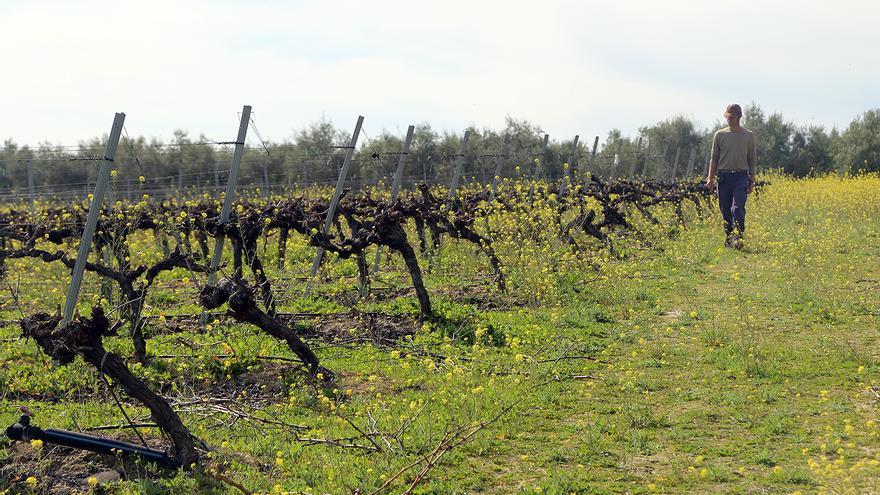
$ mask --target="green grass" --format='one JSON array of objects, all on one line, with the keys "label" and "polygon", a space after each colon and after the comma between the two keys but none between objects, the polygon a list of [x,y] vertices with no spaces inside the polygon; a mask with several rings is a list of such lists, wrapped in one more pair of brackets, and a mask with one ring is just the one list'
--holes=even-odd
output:
[{"label": "green grass", "polygon": [[[289,356],[287,349],[249,327],[222,321],[207,332],[160,333],[148,341],[151,354],[190,356],[156,360],[136,372],[176,397],[217,394],[217,384],[231,382],[246,388],[250,414],[308,427],[297,432],[239,421],[232,427],[193,412],[183,413],[184,421],[214,448],[211,461],[225,462],[230,475],[251,490],[320,493],[370,493],[407,464],[432,451],[448,430],[492,418],[508,405],[511,411],[441,458],[414,493],[449,494],[462,493],[631,494],[656,493],[877,493],[878,398],[871,389],[880,374],[877,327],[880,320],[880,186],[878,178],[791,180],[773,176],[773,184],[749,202],[749,232],[744,252],[725,250],[715,217],[706,223],[693,216],[674,238],[657,232],[650,248],[626,239],[627,257],[587,254],[603,268],[593,271],[556,244],[541,259],[538,246],[495,247],[510,273],[510,294],[496,294],[488,277],[488,264],[467,245],[445,241],[440,269],[426,276],[438,318],[390,348],[365,344],[316,346],[325,366],[339,373],[338,390],[315,391],[288,364],[261,360],[257,356]],[[7,425],[17,418],[16,405],[25,403],[35,411],[38,426],[60,428],[117,423],[122,419],[93,371],[79,361],[66,367],[53,366],[31,343],[16,339],[17,327],[0,328],[0,424]],[[54,310],[64,290],[65,271],[20,261],[8,262],[10,276],[52,284],[23,289],[22,311]],[[114,493],[238,492],[201,475],[182,474],[150,481],[126,481],[109,488]],[[308,445],[294,437],[347,438],[358,434],[340,415],[362,428],[386,433],[379,453],[328,445]],[[192,292],[174,285],[179,274],[162,278],[150,312],[194,312]],[[348,309],[325,297],[299,298],[292,283],[282,309],[335,315]],[[408,319],[417,311],[411,295],[358,303],[360,309]],[[318,293],[338,300],[354,292],[355,277],[320,284]],[[381,285],[406,287],[399,260],[387,257]],[[328,272],[355,275],[352,260],[331,262]],[[404,492],[417,470],[403,474],[391,493]],[[128,355],[129,341],[109,338],[107,347]],[[18,475],[41,477],[37,464],[22,463]],[[5,296],[4,319],[17,318],[19,309]],[[287,256],[299,271],[311,261],[307,254]],[[0,464],[15,450],[8,442],[0,441]],[[145,420],[144,411],[131,405],[129,414]],[[264,264],[275,266],[270,249]]]}]

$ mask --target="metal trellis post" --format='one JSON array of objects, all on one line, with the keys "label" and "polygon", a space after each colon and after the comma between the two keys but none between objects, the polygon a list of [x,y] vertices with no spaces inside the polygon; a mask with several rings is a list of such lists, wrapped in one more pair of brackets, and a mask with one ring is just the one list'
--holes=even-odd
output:
[{"label": "metal trellis post", "polygon": [[655,173],[655,178],[662,180],[665,172],[666,166],[666,159],[668,151],[669,146],[668,143],[663,146],[661,157],[660,155],[658,163]]},{"label": "metal trellis post", "polygon": [[[235,145],[234,152],[229,172],[224,199],[221,211],[219,222],[221,226],[229,221],[232,205],[234,199],[237,186],[238,174],[246,136],[251,110],[251,106],[245,105],[242,112],[241,121]],[[209,278],[209,284],[213,284],[216,280],[216,272],[221,260],[225,237],[221,232],[216,239],[215,246],[211,262]]]},{"label": "metal trellis post", "polygon": [[[363,116],[359,116],[357,120],[356,124],[337,182],[335,191],[330,203],[323,227],[322,233],[326,235],[329,231],[332,224],[339,201],[351,163],[364,118]],[[304,295],[307,296],[311,293],[311,284],[320,266],[324,253],[324,249],[319,247],[316,252],[310,274],[305,287]]]},{"label": "metal trellis post", "polygon": [[[408,129],[398,161],[393,181],[391,193],[391,202],[393,203],[397,198],[403,174],[404,167],[409,148],[413,137],[415,125],[410,125]],[[381,245],[377,245],[372,272],[374,273],[378,272],[381,259]]]},{"label": "metal trellis post", "polygon": [[686,176],[687,179],[691,179],[693,176],[696,154],[696,148],[692,146],[691,148],[688,160],[688,166]]},{"label": "metal trellis post", "polygon": [[263,197],[268,199],[269,195],[269,188],[268,167],[267,163],[264,159],[262,162],[263,182]]},{"label": "metal trellis post", "polygon": [[671,178],[673,180],[675,180],[677,174],[678,168],[678,164],[680,155],[681,147],[677,146],[674,158],[672,171]]},{"label": "metal trellis post", "polygon": [[178,186],[177,191],[178,207],[182,208],[183,204],[182,198],[183,192],[183,171],[182,160],[178,160]]},{"label": "metal trellis post", "polygon": [[125,117],[125,113],[116,113],[99,171],[94,192],[80,244],[65,302],[62,322],[62,326],[70,322],[73,316],[81,286],[84,270],[90,251],[104,195],[109,181],[111,164],[114,159]]},{"label": "metal trellis post", "polygon": [[[241,121],[238,127],[238,134],[235,139],[235,149],[232,153],[232,162],[229,166],[229,176],[226,180],[226,194],[223,199],[223,206],[220,210],[220,223],[216,241],[214,245],[214,254],[211,258],[211,264],[208,271],[208,285],[214,285],[217,281],[217,269],[220,265],[220,261],[223,257],[223,245],[226,240],[222,227],[225,223],[229,222],[229,215],[232,211],[232,203],[235,199],[235,190],[238,186],[238,169],[241,162],[241,156],[244,152],[244,143],[247,138],[247,130],[251,115],[251,105],[245,105],[241,112]],[[203,326],[208,320],[208,311],[202,311],[199,320]],[[214,170],[216,173],[219,167],[214,161]],[[219,182],[219,176],[214,174],[214,180]],[[215,182],[218,188],[220,183]]]},{"label": "metal trellis post", "polygon": [[630,168],[629,177],[630,179],[634,178],[639,160],[639,155],[642,141],[642,137],[639,137],[636,144],[635,155],[634,153],[633,161]]},{"label": "metal trellis post", "polygon": [[705,165],[703,165],[707,168],[703,169],[708,177],[708,169],[712,156],[711,157],[712,151],[712,145],[710,144],[707,150],[705,161]]},{"label": "metal trellis post", "polygon": [[649,137],[645,153],[645,158],[640,174],[643,178],[647,176],[649,164],[651,157],[653,142]]},{"label": "metal trellis post", "polygon": [[35,197],[34,187],[33,167],[32,159],[28,159],[27,164],[28,186],[30,207],[33,207]]},{"label": "metal trellis post", "polygon": [[494,199],[497,194],[498,182],[500,181],[503,163],[506,156],[509,143],[509,136],[505,135],[502,141],[501,149],[495,158],[496,158],[495,169],[492,181],[492,186],[490,196],[490,201]]},{"label": "metal trellis post", "polygon": [[448,193],[448,198],[452,199],[456,196],[460,175],[461,175],[465,159],[465,153],[469,139],[470,132],[466,130],[463,136],[459,153],[457,157],[456,164]]},{"label": "metal trellis post", "polygon": [[545,134],[543,139],[540,153],[535,164],[534,171],[530,182],[529,201],[531,204],[533,198],[535,183],[540,178],[546,154],[546,150],[549,142],[549,134]]},{"label": "metal trellis post", "polygon": [[617,177],[619,167],[621,159],[620,154],[623,141],[622,139],[619,139],[616,146],[611,168],[610,173],[610,178],[613,179]]},{"label": "metal trellis post", "polygon": [[[241,119],[229,172],[224,200],[221,210],[219,222],[220,228],[216,239],[208,276],[208,285],[215,285],[217,276],[216,272],[221,261],[225,236],[222,232],[222,226],[227,223],[229,219],[237,185],[239,167],[244,147],[251,110],[251,106],[245,105],[242,111]],[[206,323],[208,311],[203,311],[200,320],[202,324]]]},{"label": "metal trellis post", "polygon": [[[587,163],[587,172],[592,172],[594,163],[597,152],[598,144],[599,140],[599,136],[595,136],[591,154],[589,159]],[[583,167],[579,167],[579,180],[583,181],[585,176],[584,172]]]},{"label": "metal trellis post", "polygon": [[564,174],[560,184],[560,192],[564,194],[569,181],[573,183],[575,161],[577,157],[577,148],[579,139],[579,135],[575,135],[572,146],[566,163],[568,164],[568,169],[563,171]]},{"label": "metal trellis post", "polygon": [[[101,282],[101,294],[112,306],[113,302],[113,286],[110,279],[102,277]],[[102,257],[104,265],[108,267],[112,266],[112,252],[113,246],[108,244],[103,247],[102,252]],[[113,184],[116,182],[112,180],[110,186],[106,192],[106,201],[109,207],[108,209],[111,215],[113,214],[113,207],[115,203],[114,190]]]},{"label": "metal trellis post", "polygon": [[532,179],[534,181],[540,179],[541,174],[543,170],[547,147],[549,142],[549,134],[545,134],[543,139],[541,148],[538,160],[535,164],[535,167]]}]

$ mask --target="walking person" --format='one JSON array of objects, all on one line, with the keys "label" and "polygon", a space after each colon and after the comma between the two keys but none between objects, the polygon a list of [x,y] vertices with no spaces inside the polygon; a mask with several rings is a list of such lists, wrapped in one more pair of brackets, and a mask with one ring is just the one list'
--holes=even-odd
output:
[{"label": "walking person", "polygon": [[754,134],[740,125],[742,110],[739,104],[732,104],[727,106],[724,116],[727,120],[728,126],[715,132],[713,141],[706,186],[711,189],[717,188],[719,204],[724,222],[726,237],[725,246],[741,249],[743,244],[743,236],[745,229],[745,204],[748,196],[754,189],[756,170],[756,142]]}]

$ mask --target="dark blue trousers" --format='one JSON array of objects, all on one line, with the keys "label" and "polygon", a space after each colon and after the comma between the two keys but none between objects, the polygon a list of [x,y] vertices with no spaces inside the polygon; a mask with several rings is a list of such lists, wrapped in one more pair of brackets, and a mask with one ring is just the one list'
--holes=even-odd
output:
[{"label": "dark blue trousers", "polygon": [[749,183],[749,176],[748,171],[739,171],[733,173],[719,172],[717,176],[719,206],[725,223],[725,231],[729,236],[735,229],[740,235],[745,231],[745,205],[747,198],[747,194]]}]

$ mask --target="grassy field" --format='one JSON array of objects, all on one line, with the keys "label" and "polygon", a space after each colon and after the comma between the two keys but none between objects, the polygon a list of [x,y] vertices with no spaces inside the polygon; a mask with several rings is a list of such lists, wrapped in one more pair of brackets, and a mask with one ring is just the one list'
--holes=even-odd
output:
[{"label": "grassy field", "polygon": [[[196,313],[195,290],[185,273],[166,274],[149,300],[151,364],[133,368],[174,401],[192,432],[212,447],[205,467],[260,493],[404,493],[417,480],[412,493],[565,494],[731,493],[736,494],[880,494],[880,388],[874,388],[880,374],[880,177],[792,179],[770,175],[771,184],[749,200],[745,249],[725,249],[717,211],[701,217],[691,210],[686,226],[640,227],[644,236],[617,240],[615,256],[596,243],[591,254],[574,254],[559,240],[498,235],[495,247],[508,274],[508,293],[497,293],[488,277],[488,263],[467,246],[449,240],[427,281],[438,319],[421,325],[398,260],[390,258],[375,285],[384,296],[357,302],[354,262],[332,262],[334,279],[320,285],[317,296],[303,300],[292,282],[281,309],[314,314],[301,320],[324,365],[339,375],[333,389],[311,387],[291,363],[275,358],[291,356],[287,348],[253,328],[219,317],[203,332],[186,325],[171,333],[175,314]],[[62,368],[51,363],[32,342],[19,339],[15,319],[39,310],[52,312],[63,301],[67,272],[58,266],[8,260],[6,283],[19,289],[18,300],[5,291],[0,317],[12,323],[0,329],[0,426],[15,422],[20,404],[28,405],[38,426],[73,429],[123,422],[109,390],[92,368],[79,361]],[[0,440],[0,492],[240,493],[204,471],[157,474],[143,466],[116,462],[128,480],[89,487],[85,479],[114,465],[112,459]],[[288,262],[296,276],[314,252],[302,243],[292,246]],[[83,309],[99,299],[97,280],[87,278]],[[130,356],[131,342],[122,338],[108,340],[107,347]],[[149,420],[143,408],[125,405],[134,421]],[[492,219],[501,231],[519,219],[500,215]],[[143,247],[141,263],[160,256],[154,245]],[[132,432],[104,431],[106,435],[137,441]],[[159,432],[146,428],[143,434],[160,446]]]}]

